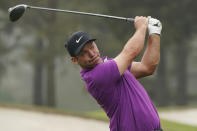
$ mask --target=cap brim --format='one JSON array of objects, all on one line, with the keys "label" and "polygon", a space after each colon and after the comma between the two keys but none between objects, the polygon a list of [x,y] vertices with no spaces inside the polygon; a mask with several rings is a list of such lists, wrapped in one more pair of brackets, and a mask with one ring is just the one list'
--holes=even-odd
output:
[{"label": "cap brim", "polygon": [[74,55],[77,56],[80,52],[84,46],[86,44],[92,41],[95,41],[97,39],[92,39],[85,41],[82,45],[81,43],[81,47],[80,45],[76,51],[75,51]]}]

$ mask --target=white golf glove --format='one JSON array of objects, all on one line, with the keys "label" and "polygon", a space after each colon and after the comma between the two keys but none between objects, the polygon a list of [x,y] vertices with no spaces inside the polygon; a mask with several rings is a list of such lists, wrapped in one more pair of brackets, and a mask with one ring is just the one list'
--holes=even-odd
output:
[{"label": "white golf glove", "polygon": [[160,21],[158,19],[152,18],[149,16],[148,19],[149,20],[148,25],[148,29],[149,35],[154,34],[156,34],[161,35],[162,25]]}]

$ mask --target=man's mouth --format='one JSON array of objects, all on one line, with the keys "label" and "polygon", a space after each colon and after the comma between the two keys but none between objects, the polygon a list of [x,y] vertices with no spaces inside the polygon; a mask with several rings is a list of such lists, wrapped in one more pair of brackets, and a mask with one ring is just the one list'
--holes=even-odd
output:
[{"label": "man's mouth", "polygon": [[96,63],[99,59],[99,58],[100,57],[96,56],[92,58],[89,63],[93,63],[92,64]]}]

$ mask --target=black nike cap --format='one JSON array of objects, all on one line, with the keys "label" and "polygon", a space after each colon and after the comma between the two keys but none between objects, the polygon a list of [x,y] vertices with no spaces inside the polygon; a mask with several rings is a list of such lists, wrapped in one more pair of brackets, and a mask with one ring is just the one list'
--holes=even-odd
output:
[{"label": "black nike cap", "polygon": [[68,40],[66,44],[65,43],[65,48],[66,48],[70,55],[70,56],[75,57],[79,54],[84,45],[92,41],[94,41],[97,39],[92,38],[88,35],[89,34],[83,31],[79,31],[74,33],[73,33],[69,39]]}]

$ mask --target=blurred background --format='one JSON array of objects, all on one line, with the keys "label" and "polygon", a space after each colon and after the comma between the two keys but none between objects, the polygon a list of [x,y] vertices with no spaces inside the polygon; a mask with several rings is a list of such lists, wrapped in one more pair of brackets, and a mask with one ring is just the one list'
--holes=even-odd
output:
[{"label": "blurred background", "polygon": [[[140,80],[149,94],[153,101],[157,107],[176,106],[197,106],[197,25],[197,18],[196,14],[197,10],[197,1],[193,0],[120,0],[113,1],[111,0],[27,0],[17,0],[13,1],[1,0],[0,3],[0,102],[4,103],[28,105],[50,107],[75,112],[85,112],[99,110],[100,108],[92,97],[86,91],[84,82],[81,80],[80,71],[80,67],[75,65],[70,62],[68,53],[64,47],[65,42],[71,34],[79,30],[83,30],[87,32],[97,39],[96,42],[101,52],[102,56],[114,57],[120,52],[127,41],[133,34],[135,30],[133,24],[118,20],[114,20],[103,18],[60,13],[56,13],[34,10],[27,10],[22,18],[15,23],[9,22],[8,8],[20,4],[28,4],[34,6],[38,6],[62,9],[81,11],[125,17],[146,16],[151,16],[161,20],[163,27],[161,38],[161,58],[159,66],[155,75]],[[142,56],[139,56],[136,61],[140,60]]]}]

